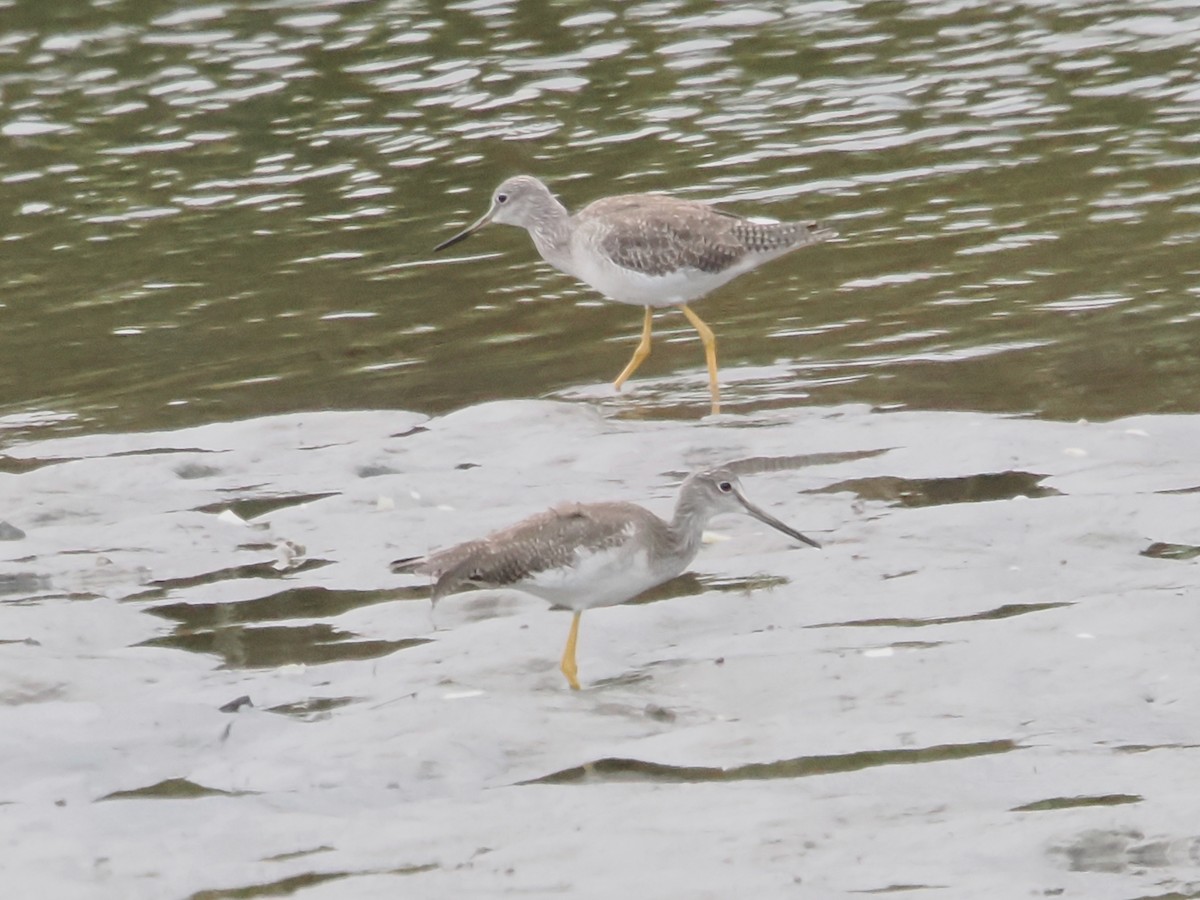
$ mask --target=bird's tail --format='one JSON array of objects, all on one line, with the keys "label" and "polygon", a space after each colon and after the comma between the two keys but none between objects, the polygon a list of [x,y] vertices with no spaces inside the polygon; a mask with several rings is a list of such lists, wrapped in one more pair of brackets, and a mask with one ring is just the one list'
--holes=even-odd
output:
[{"label": "bird's tail", "polygon": [[769,224],[751,220],[741,220],[733,228],[733,233],[751,252],[776,256],[797,248],[824,241],[837,235],[835,230],[815,221],[801,221],[774,223]]}]

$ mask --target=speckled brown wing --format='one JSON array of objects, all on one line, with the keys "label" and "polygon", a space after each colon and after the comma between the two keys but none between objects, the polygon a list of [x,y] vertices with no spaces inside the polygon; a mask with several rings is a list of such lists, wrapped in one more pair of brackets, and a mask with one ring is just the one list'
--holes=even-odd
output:
[{"label": "speckled brown wing", "polygon": [[631,525],[631,509],[644,516],[646,512],[633,504],[563,504],[482,539],[464,543],[433,554],[424,560],[398,561],[405,567],[396,570],[429,574],[437,578],[432,595],[435,601],[468,585],[495,587],[513,586],[542,571],[573,564],[578,551],[595,551],[619,545],[628,538]]},{"label": "speckled brown wing", "polygon": [[602,199],[591,204],[578,215],[582,224],[591,220],[605,231],[599,240],[600,249],[611,261],[624,268],[651,276],[660,276],[685,268],[709,272],[723,271],[745,253],[744,248],[733,235],[730,227],[734,219],[701,204],[663,196],[628,195]]},{"label": "speckled brown wing", "polygon": [[584,209],[577,218],[579,226],[597,229],[600,249],[617,265],[649,276],[660,276],[682,269],[691,269],[709,273],[724,272],[749,254],[773,255],[830,237],[834,232],[813,222],[759,223],[695,202],[657,195],[625,195],[598,200]]}]

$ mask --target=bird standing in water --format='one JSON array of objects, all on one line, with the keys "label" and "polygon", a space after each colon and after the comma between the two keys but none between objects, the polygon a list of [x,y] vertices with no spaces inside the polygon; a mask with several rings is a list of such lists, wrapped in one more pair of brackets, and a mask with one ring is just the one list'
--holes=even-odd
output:
[{"label": "bird standing in water", "polygon": [[480,219],[433,249],[437,252],[460,242],[491,222],[526,228],[541,256],[554,267],[586,283],[612,301],[644,307],[643,334],[632,358],[613,384],[618,391],[650,353],[653,309],[674,306],[681,310],[699,334],[705,350],[710,383],[712,414],[719,413],[719,389],[715,339],[712,331],[688,305],[735,278],[793,250],[829,239],[837,233],[812,221],[772,223],[757,221],[719,211],[703,203],[657,194],[631,194],[598,199],[572,216],[539,179],[523,175],[506,179],[493,193],[491,206]]},{"label": "bird standing in water", "polygon": [[704,527],[714,515],[729,512],[745,513],[797,540],[816,548],[820,545],[748,501],[735,474],[727,468],[719,467],[694,473],[682,483],[672,520],[666,521],[637,504],[625,502],[563,504],[484,537],[420,557],[398,560],[390,564],[393,572],[426,574],[435,578],[432,601],[471,586],[521,590],[573,611],[573,618],[560,667],[571,688],[578,690],[576,650],[581,613],[586,609],[620,604],[682,573],[697,555]]}]

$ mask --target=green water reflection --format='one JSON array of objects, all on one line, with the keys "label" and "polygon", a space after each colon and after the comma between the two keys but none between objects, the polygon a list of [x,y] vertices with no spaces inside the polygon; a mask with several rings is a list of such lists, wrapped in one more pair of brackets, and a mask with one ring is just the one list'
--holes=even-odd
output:
[{"label": "green water reflection", "polygon": [[[610,304],[540,263],[523,233],[494,228],[474,242],[469,261],[429,260],[431,244],[480,211],[499,178],[521,169],[543,176],[572,208],[614,191],[667,190],[781,218],[826,218],[843,238],[741,279],[703,303],[719,339],[729,410],[806,402],[1010,411],[1065,418],[1196,410],[1200,131],[1196,19],[1177,4],[1061,1],[1031,9],[980,4],[793,4],[787,14],[692,2],[685,13],[652,4],[595,10],[572,4],[419,4],[276,8],[247,3],[172,9],[156,4],[16,4],[4,9],[0,176],[7,202],[0,220],[0,426],[94,430],[159,428],[291,410],[398,407],[437,413],[487,399],[601,389],[625,360],[638,329],[638,312]],[[686,346],[660,341],[619,412],[635,416],[652,397],[658,411],[702,415],[704,375],[690,329],[677,314],[658,325]]]}]

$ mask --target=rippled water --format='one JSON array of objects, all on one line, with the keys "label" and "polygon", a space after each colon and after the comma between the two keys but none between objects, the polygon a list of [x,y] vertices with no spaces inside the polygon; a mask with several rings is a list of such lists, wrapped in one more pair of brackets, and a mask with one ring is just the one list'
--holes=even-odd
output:
[{"label": "rippled water", "polygon": [[[638,332],[638,312],[611,304],[541,263],[524,234],[497,227],[463,246],[467,260],[431,258],[431,244],[483,209],[494,183],[518,170],[543,176],[571,208],[614,191],[665,190],[779,218],[822,217],[843,235],[741,279],[701,305],[719,337],[729,410],[804,402],[1018,411],[1063,418],[1196,409],[1200,212],[1200,16],[1191,2],[682,4],[660,1],[589,10],[570,4],[468,2],[452,4],[231,3],[190,6],[11,4],[3,13],[0,183],[8,200],[0,262],[0,407],[11,426],[64,421],[69,428],[145,428],[296,409],[393,406],[439,412],[483,399],[558,393],[603,401]],[[658,326],[681,346],[662,341],[617,409],[703,412],[704,372],[693,331],[674,313]]]},{"label": "rippled water", "polygon": [[[501,895],[830,897],[903,891],[908,896],[1196,896],[1200,879],[1194,691],[1200,356],[1200,11],[1193,2],[639,2],[29,2],[0,0],[0,704],[0,882],[29,896],[242,898]],[[719,335],[725,416],[711,418],[700,346],[678,313],[660,316],[654,353],[620,396],[610,386],[636,341],[641,317],[548,268],[519,230],[494,227],[441,256],[430,248],[482,212],[495,183],[518,170],[542,176],[571,208],[616,191],[663,190],[759,215],[827,220],[841,235],[739,279],[697,307]],[[557,666],[567,618],[522,594],[486,592],[428,607],[428,585],[389,573],[386,560],[463,540],[564,499],[639,499],[661,512],[688,468],[740,458],[755,499],[826,546],[809,552],[735,519],[686,574],[632,604],[587,614],[579,654],[584,691],[565,691]]]}]

